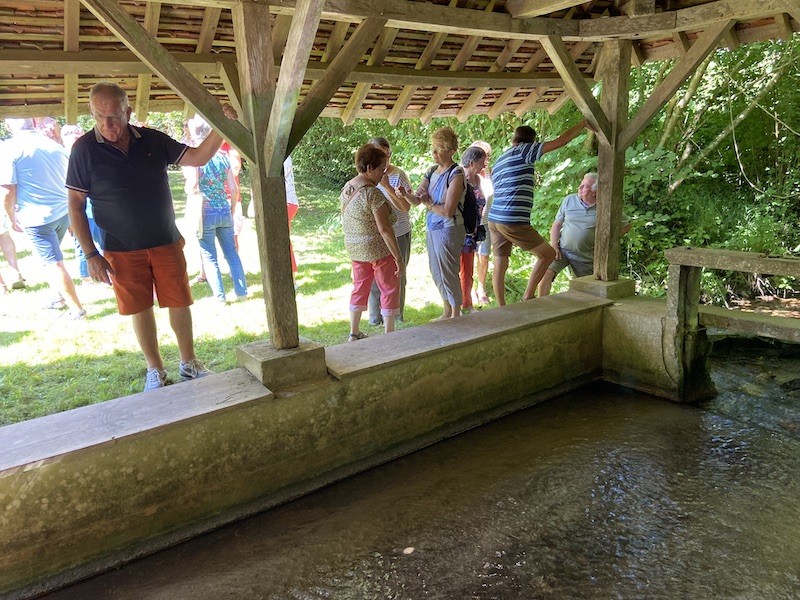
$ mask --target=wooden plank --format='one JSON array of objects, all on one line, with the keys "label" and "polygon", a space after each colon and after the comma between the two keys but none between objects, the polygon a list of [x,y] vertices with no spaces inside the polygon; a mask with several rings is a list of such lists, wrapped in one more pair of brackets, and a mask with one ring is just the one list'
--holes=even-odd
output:
[{"label": "wooden plank", "polygon": [[287,154],[286,150],[297,107],[297,102],[302,84],[305,77],[305,70],[311,51],[324,4],[324,0],[305,0],[294,15],[282,61],[265,140],[263,159],[267,177],[277,177],[281,175],[283,162]]},{"label": "wooden plank", "polygon": [[655,90],[633,118],[620,136],[619,143],[624,148],[630,146],[653,117],[667,102],[702,62],[715,48],[719,40],[734,23],[729,20],[724,20],[716,23],[705,31],[695,42],[690,49],[673,68],[669,74]]},{"label": "wooden plank", "polygon": [[[147,121],[149,111],[150,93],[152,82],[152,74],[148,68],[146,73],[138,74],[134,109],[134,113],[138,121],[143,123]],[[154,36],[158,34],[158,25],[160,20],[161,6],[160,2],[151,2],[146,5],[143,28]]]},{"label": "wooden plank", "polygon": [[[396,28],[384,28],[379,37],[367,62],[368,67],[382,64],[393,44],[399,30]],[[342,121],[347,125],[352,124],[356,117],[356,112],[361,106],[371,87],[372,83],[357,83],[342,114]]]},{"label": "wooden plank", "polygon": [[336,56],[326,70],[324,75],[311,89],[297,110],[285,154],[290,154],[328,103],[333,95],[342,85],[350,72],[361,59],[380,33],[386,23],[385,19],[370,18],[360,24],[342,49]]},{"label": "wooden plank", "polygon": [[515,18],[528,18],[542,16],[558,11],[570,8],[585,3],[584,0],[507,0],[506,6],[510,14]]},{"label": "wooden plank", "polygon": [[[267,6],[253,2],[241,2],[233,9],[232,14],[236,44],[239,103],[243,110],[241,117],[253,136],[255,156],[260,159],[267,129],[269,117],[275,92],[275,63],[271,51],[272,47],[270,15]],[[238,85],[230,82],[231,88]]]},{"label": "wooden plank", "polygon": [[670,264],[754,273],[800,277],[800,258],[792,257],[776,257],[757,253],[707,248],[677,247],[665,251],[665,256]]},{"label": "wooden plank", "polygon": [[334,24],[324,52],[321,59],[321,62],[326,63],[331,62],[343,47],[344,41],[350,26],[350,23],[342,22],[338,22]]},{"label": "wooden plank", "polygon": [[785,0],[720,0],[701,5],[634,18],[624,16],[599,19],[585,19],[580,21],[578,37],[582,39],[593,39],[599,41],[610,38],[647,39],[663,35],[669,35],[677,31],[694,31],[708,27],[721,20],[743,21],[763,17],[767,17],[787,11]]},{"label": "wooden plank", "polygon": [[229,103],[233,106],[244,122],[249,122],[247,112],[244,108],[242,102],[242,93],[240,79],[238,69],[235,63],[229,62],[222,62],[217,64],[219,68],[218,73],[219,77],[222,82],[229,99]]},{"label": "wooden plank", "polygon": [[788,341],[795,343],[800,343],[800,319],[795,318],[774,316],[769,314],[745,312],[740,310],[731,310],[723,307],[709,306],[699,306],[699,321],[702,326],[724,329],[732,332]]},{"label": "wooden plank", "polygon": [[675,46],[678,50],[678,55],[681,56],[685,55],[689,51],[691,44],[686,33],[682,31],[673,33],[673,38]]},{"label": "wooden plank", "polygon": [[[488,112],[489,117],[493,119],[503,112],[509,101],[521,90],[518,88],[506,89],[490,108]],[[539,48],[531,57],[521,70],[520,72],[529,73],[538,67],[545,58],[547,58],[547,54],[544,48]]]},{"label": "wooden plank", "polygon": [[[80,0],[64,0],[64,50],[70,52],[77,52],[79,48],[80,20]],[[77,105],[78,79],[77,74],[64,74],[64,98],[65,116],[67,124],[73,124],[77,123],[78,110]]]},{"label": "wooden plank", "polygon": [[596,130],[599,138],[609,141],[611,134],[611,125],[602,108],[594,97],[590,88],[585,82],[583,77],[566,48],[564,42],[556,36],[549,36],[541,40],[542,45],[547,52],[564,81],[564,86],[579,109]]},{"label": "wooden plank", "polygon": [[[423,52],[415,65],[415,70],[420,70],[427,69],[431,64],[446,38],[446,34],[437,33],[432,36]],[[400,93],[393,107],[388,120],[393,127],[398,123],[416,91],[416,85],[405,85],[403,89]],[[455,0],[451,0],[451,5]]]},{"label": "wooden plank", "polygon": [[621,10],[629,17],[637,17],[655,14],[656,10],[656,5],[655,0],[629,0],[621,6]]},{"label": "wooden plank", "polygon": [[288,37],[292,19],[290,15],[276,15],[272,28],[272,48],[273,56],[277,58],[282,56]]},{"label": "wooden plank", "polygon": [[[477,36],[469,36],[448,69],[449,72],[460,72],[472,56],[475,50],[482,39]],[[440,85],[435,91],[431,99],[423,110],[420,120],[424,123],[428,124],[448,94],[451,88],[450,86]]]},{"label": "wooden plank", "polygon": [[[82,50],[78,53],[57,50],[43,51],[17,50],[0,50],[0,71],[7,73],[39,75],[56,74],[73,74],[92,75],[98,73],[106,75],[127,75],[152,74],[152,70],[133,53],[128,51]],[[184,52],[171,54],[172,58],[193,74],[214,75],[218,69],[218,62],[234,62],[233,54],[228,57],[208,54],[203,55]]]},{"label": "wooden plank", "polygon": [[[511,60],[522,45],[522,40],[509,40],[503,50],[488,70],[493,73],[502,71]],[[459,121],[464,122],[472,113],[474,109],[481,101],[490,88],[487,86],[478,86],[473,91],[468,98],[463,104],[457,115]],[[490,112],[490,118],[494,118]]]},{"label": "wooden plank", "polygon": [[129,14],[114,0],[81,0],[86,7],[133,52],[155,72],[186,102],[194,107],[210,124],[239,149],[240,153],[250,160],[254,159],[253,144],[249,133],[241,124],[226,117],[219,102],[176,60]]},{"label": "wooden plank", "polygon": [[794,32],[791,23],[791,17],[786,13],[781,13],[775,16],[775,23],[777,30],[777,38],[788,41],[792,37]]},{"label": "wooden plank", "polygon": [[724,34],[722,40],[725,46],[730,50],[735,50],[741,46],[741,43],[737,32],[734,25]]},{"label": "wooden plank", "polygon": [[221,14],[221,8],[206,8],[204,14],[200,29],[198,36],[198,40],[196,48],[196,53],[200,54],[210,52],[212,47]]},{"label": "wooden plank", "polygon": [[628,116],[631,54],[631,40],[616,40],[604,43],[602,62],[598,68],[603,82],[601,102],[603,109],[611,124],[611,135],[608,141],[600,139],[598,162],[597,219],[595,231],[594,268],[595,277],[604,281],[616,281],[619,277],[620,247],[620,231],[622,223],[623,190],[625,163],[625,147],[620,147],[616,142],[627,121]]},{"label": "wooden plank", "polygon": [[[452,72],[460,72],[470,59],[483,38],[480,36],[468,36],[458,54],[451,64],[448,70]],[[426,106],[422,113],[420,119],[424,124],[428,124],[448,94],[451,88],[444,86],[438,86],[431,99]],[[485,8],[485,12],[493,12],[495,5],[495,0],[489,0]]]},{"label": "wooden plank", "polygon": [[[549,85],[545,82],[541,82],[538,87],[531,92],[518,106],[514,111],[517,116],[521,117],[528,111],[533,109],[551,87],[560,87],[564,84]],[[565,91],[554,101],[549,102],[546,106],[548,113],[552,115],[562,108],[570,99],[570,95]],[[575,60],[583,54],[587,49],[593,45],[593,42],[577,42],[569,49],[569,55]],[[587,75],[582,75],[586,80],[587,85],[594,85],[594,77]]]}]

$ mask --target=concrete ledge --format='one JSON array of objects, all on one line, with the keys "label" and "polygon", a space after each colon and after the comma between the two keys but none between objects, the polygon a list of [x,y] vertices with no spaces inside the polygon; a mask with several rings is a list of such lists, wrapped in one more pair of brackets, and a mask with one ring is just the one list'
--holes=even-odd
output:
[{"label": "concrete ledge", "polygon": [[613,281],[604,281],[596,279],[593,275],[576,278],[570,281],[570,291],[580,292],[612,300],[635,296],[635,281],[623,278]]},{"label": "concrete ledge", "polygon": [[[27,469],[33,465],[39,466],[66,454],[119,441],[130,436],[149,434],[180,421],[197,418],[255,400],[270,400],[274,395],[243,370],[238,369],[211,375],[204,379],[176,384],[146,393],[142,393],[46,416],[0,428],[0,479],[16,469]],[[6,499],[0,492],[0,505]]]},{"label": "concrete ledge", "polygon": [[314,342],[301,338],[300,345],[296,348],[281,350],[274,349],[268,340],[248,344],[237,348],[237,361],[264,385],[270,389],[276,391],[302,383],[327,378],[324,347]]},{"label": "concrete ledge", "polygon": [[482,343],[493,338],[559,320],[568,315],[578,315],[588,311],[595,311],[610,305],[610,301],[575,292],[567,292],[554,296],[550,296],[525,303],[518,303],[445,321],[432,323],[423,327],[397,331],[392,336],[392,345],[387,345],[383,337],[369,338],[356,342],[326,348],[325,352],[329,372],[338,379],[342,380],[413,358],[418,359],[466,345]]},{"label": "concrete ledge", "polygon": [[[608,302],[572,292],[453,321],[419,327],[379,339],[330,348],[332,357],[357,350],[380,362],[349,371],[340,381],[329,377],[284,388],[274,395],[242,369],[161,390],[48,417],[46,428],[39,420],[0,429],[0,445],[18,448],[0,476],[0,594],[22,598],[54,588],[328,484],[340,478],[420,448],[495,417],[557,395],[601,376],[603,319]],[[472,342],[457,331],[462,327],[480,335]],[[411,354],[410,344],[423,340],[420,354]]]},{"label": "concrete ledge", "polygon": [[700,306],[699,311],[700,323],[704,326],[724,329],[738,333],[759,336],[793,342],[800,343],[800,319],[774,316],[765,314],[742,312],[714,306]]}]

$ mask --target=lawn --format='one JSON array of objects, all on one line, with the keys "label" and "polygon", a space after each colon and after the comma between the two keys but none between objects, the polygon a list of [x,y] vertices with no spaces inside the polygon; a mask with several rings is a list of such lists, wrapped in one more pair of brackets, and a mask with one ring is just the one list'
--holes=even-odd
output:
[{"label": "lawn", "polygon": [[[0,298],[0,426],[142,391],[145,365],[132,331],[129,318],[118,315],[112,290],[104,285],[79,281],[71,238],[65,238],[62,248],[89,317],[88,321],[68,321],[63,312],[43,308],[52,299],[25,234],[14,233],[21,268],[28,282],[28,289],[13,291]],[[345,342],[348,331],[348,303],[351,286],[349,261],[346,257],[338,219],[338,191],[299,186],[301,208],[293,223],[292,240],[298,258],[297,301],[301,336],[327,346]],[[214,300],[206,283],[191,286],[196,303],[192,307],[197,354],[214,372],[236,368],[236,346],[268,337],[254,222],[247,218],[239,244],[252,296],[245,301],[224,305]],[[440,300],[428,273],[421,214],[414,217],[417,222],[409,272],[405,321],[399,329],[426,323],[440,314]],[[156,310],[160,343],[170,376],[177,377],[178,352],[165,310]],[[182,178],[179,172],[170,173],[179,227],[186,232],[183,220],[184,199]],[[194,239],[185,233],[190,277],[199,271],[199,247]],[[365,317],[362,329],[371,336],[383,334],[381,328],[369,326]],[[512,300],[515,287],[524,286],[524,272],[510,281]],[[1,258],[0,268],[6,276],[8,267]],[[226,274],[226,289],[232,287]]]}]

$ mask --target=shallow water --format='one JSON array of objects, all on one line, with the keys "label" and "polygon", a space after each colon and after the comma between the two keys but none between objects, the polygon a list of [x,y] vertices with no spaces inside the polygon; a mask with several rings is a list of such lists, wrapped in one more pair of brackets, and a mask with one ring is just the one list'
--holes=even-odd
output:
[{"label": "shallow water", "polygon": [[[800,442],[785,413],[758,424],[774,407],[746,395],[752,358],[735,361],[730,355],[715,359],[715,380],[722,394],[703,408],[685,407],[606,385],[594,386],[527,410],[327,488],[309,496],[48,596],[52,600],[99,598],[130,599],[412,599],[713,598],[800,599]],[[784,395],[775,405],[791,405],[792,397]],[[766,378],[759,385],[779,384],[778,377]]]}]

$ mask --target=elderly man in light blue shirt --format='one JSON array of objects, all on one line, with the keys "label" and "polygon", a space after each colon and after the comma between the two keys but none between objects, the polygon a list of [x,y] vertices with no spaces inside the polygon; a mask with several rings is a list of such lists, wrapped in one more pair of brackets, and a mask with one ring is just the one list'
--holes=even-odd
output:
[{"label": "elderly man in light blue shirt", "polygon": [[4,206],[12,227],[16,231],[25,231],[44,265],[49,286],[60,295],[50,306],[56,309],[65,306],[70,308],[69,316],[74,319],[84,319],[86,314],[78,298],[74,284],[64,264],[60,244],[69,226],[67,195],[65,184],[68,156],[63,146],[36,130],[34,119],[6,119],[6,125],[12,132],[12,139],[0,143],[0,194],[4,199]]},{"label": "elderly man in light blue shirt", "polygon": [[[568,195],[562,202],[550,231],[550,244],[556,251],[556,260],[551,263],[541,281],[538,288],[540,297],[549,295],[555,276],[569,265],[576,277],[582,277],[593,273],[598,177],[597,173],[587,173],[583,178],[577,193]],[[621,236],[628,232],[631,226],[624,217]]]}]

